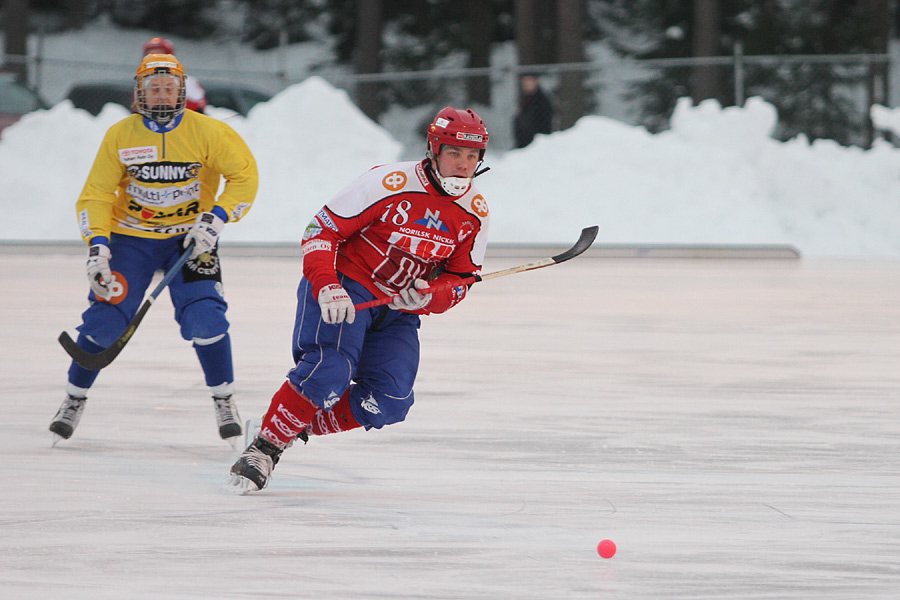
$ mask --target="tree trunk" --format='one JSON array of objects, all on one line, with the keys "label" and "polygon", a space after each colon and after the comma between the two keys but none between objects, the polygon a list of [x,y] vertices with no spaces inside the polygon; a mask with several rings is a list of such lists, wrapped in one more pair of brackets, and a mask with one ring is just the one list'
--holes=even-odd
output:
[{"label": "tree trunk", "polygon": [[[382,0],[358,0],[356,10],[356,30],[353,57],[354,69],[357,74],[381,73],[382,68],[381,58],[382,42],[383,10]],[[356,85],[357,104],[364,113],[372,120],[376,120],[384,109],[384,100],[382,96],[382,90],[383,84],[375,82],[363,82]]]},{"label": "tree trunk", "polygon": [[[892,16],[891,0],[861,0],[859,6],[861,13],[861,20],[860,27],[861,39],[867,42],[866,52],[876,54],[887,54],[889,50],[890,27]],[[875,137],[875,128],[869,116],[872,105],[879,104],[887,106],[889,102],[889,63],[870,63],[867,76],[867,104],[870,109],[867,113],[865,147],[870,147]]]},{"label": "tree trunk", "polygon": [[559,0],[535,0],[534,14],[536,15],[537,35],[538,44],[535,64],[545,64],[555,62],[557,51],[557,43],[558,35],[557,26],[558,4]]},{"label": "tree trunk", "polygon": [[514,5],[515,33],[518,61],[518,65],[538,64],[539,30],[537,22],[537,0],[515,0]]},{"label": "tree trunk", "polygon": [[[580,63],[585,61],[583,42],[584,0],[557,0],[557,63]],[[572,126],[580,117],[584,116],[586,107],[584,83],[585,72],[580,70],[567,70],[561,73],[557,99],[557,129],[565,129]]]},{"label": "tree trunk", "polygon": [[14,73],[23,82],[27,82],[27,38],[29,30],[29,0],[3,0],[4,47],[4,70]]},{"label": "tree trunk", "polygon": [[[469,54],[468,66],[472,68],[482,68],[490,66],[490,58],[493,23],[494,19],[491,4],[483,0],[465,0],[464,11],[466,15],[465,34],[465,44]],[[491,105],[491,90],[490,77],[486,75],[467,78],[466,83],[470,103]]]},{"label": "tree trunk", "polygon": [[66,0],[65,4],[66,6],[64,28],[67,30],[76,30],[84,27],[87,9],[87,0]]},{"label": "tree trunk", "polygon": [[[719,46],[721,14],[720,0],[693,0],[694,15],[693,24],[693,57],[710,57],[719,55],[720,50]],[[693,67],[691,71],[691,94],[695,104],[705,99],[721,97],[721,86],[720,67],[709,65],[699,65]]]},{"label": "tree trunk", "polygon": [[553,62],[555,47],[554,43],[555,37],[556,2],[552,0],[515,0],[514,5],[515,31],[519,65],[545,64]]}]

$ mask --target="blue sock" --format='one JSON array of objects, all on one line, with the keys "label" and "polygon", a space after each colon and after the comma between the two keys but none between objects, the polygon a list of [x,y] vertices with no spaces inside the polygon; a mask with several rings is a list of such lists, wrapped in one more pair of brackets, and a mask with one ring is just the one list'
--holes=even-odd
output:
[{"label": "blue sock", "polygon": [[[87,370],[76,363],[73,360],[68,372],[68,382],[78,387],[87,389],[91,387],[99,374],[99,370]],[[104,348],[87,339],[85,335],[80,333],[77,338],[76,342],[78,346],[88,352],[93,353],[101,352]]]},{"label": "blue sock", "polygon": [[224,383],[231,383],[234,379],[230,337],[227,333],[223,338],[210,345],[199,345],[195,343],[194,347],[205,376],[206,384],[211,387],[217,386]]}]

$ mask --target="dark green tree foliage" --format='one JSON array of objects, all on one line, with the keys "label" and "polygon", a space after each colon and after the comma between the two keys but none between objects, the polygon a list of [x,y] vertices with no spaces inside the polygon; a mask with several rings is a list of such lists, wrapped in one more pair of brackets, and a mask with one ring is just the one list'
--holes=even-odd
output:
[{"label": "dark green tree foliage", "polygon": [[[450,55],[466,53],[466,15],[463,10],[465,3],[458,0],[392,0],[384,3],[384,46],[382,62],[384,72],[432,70]],[[357,0],[324,0],[327,5],[328,30],[334,44],[338,62],[349,65],[352,61],[355,32],[355,5]],[[440,90],[466,88],[462,79],[455,86],[444,80],[439,81],[423,79],[412,85],[407,81],[384,86],[385,103],[407,106],[420,105],[439,95]],[[492,5],[494,20],[492,42],[512,39],[512,0],[484,0]],[[463,61],[459,67],[469,66]]]},{"label": "dark green tree foliage", "polygon": [[[771,55],[842,54],[873,51],[868,45],[861,18],[864,8],[862,0],[808,0],[802,3],[783,0],[723,0],[720,55],[730,56],[737,42],[742,43],[744,55]],[[802,133],[811,139],[828,138],[844,144],[865,143],[865,111],[858,106],[867,73],[859,65],[783,64],[747,66],[744,79],[744,97],[760,96],[775,105],[779,114],[778,139],[788,139]],[[618,33],[611,38],[621,54],[640,58],[682,58],[691,56],[691,34],[694,4],[689,0],[612,0],[601,4],[600,13]],[[640,123],[655,133],[667,127],[677,98],[691,96],[688,67],[656,68],[654,75],[634,85],[628,98],[640,106]],[[717,100],[724,106],[734,105],[734,71],[729,67],[721,67],[722,90]]]},{"label": "dark green tree foliage", "polygon": [[[384,63],[388,71],[414,70],[430,68],[450,53],[463,47],[462,32],[465,16],[461,11],[462,3],[457,0],[392,0],[384,3],[385,37],[385,49]],[[261,49],[277,43],[280,30],[287,29],[290,42],[317,39],[323,31],[334,45],[338,63],[349,64],[352,60],[355,29],[356,0],[242,0],[249,8],[245,39]],[[483,0],[493,5],[495,18],[493,41],[511,40],[512,0]]]},{"label": "dark green tree foliage", "polygon": [[214,32],[216,28],[214,16],[210,11],[210,3],[203,0],[110,0],[98,4],[95,10],[108,12],[114,23],[126,28],[141,28],[164,34],[171,34],[184,37],[205,38]]},{"label": "dark green tree foliage", "polygon": [[[384,3],[385,37],[385,49],[384,63],[388,71],[400,71],[432,68],[442,59],[464,47],[464,37],[465,15],[462,11],[463,3],[458,0],[392,0]],[[338,62],[346,63],[351,60],[355,24],[354,19],[356,0],[324,0],[328,6],[329,22],[329,31],[335,38]],[[493,41],[503,41],[512,39],[511,21],[512,0],[483,0],[492,4],[494,15]]]},{"label": "dark green tree foliage", "polygon": [[263,50],[274,48],[280,44],[283,36],[286,43],[295,43],[311,40],[310,29],[322,19],[327,3],[323,1],[317,2],[290,0],[244,0],[247,10],[244,24],[243,41],[251,43],[256,49]]},{"label": "dark green tree foliage", "polygon": [[[459,53],[464,56],[472,39],[467,38],[465,4],[459,0],[391,0],[384,3],[381,64],[384,72],[416,71],[433,69],[449,56]],[[332,44],[338,64],[352,65],[356,35],[357,0],[320,0],[303,2],[296,0],[243,0],[250,8],[244,38],[260,49],[276,46],[281,30],[286,31],[289,42],[317,39]],[[458,86],[449,86],[447,81],[417,80],[414,86],[404,82],[379,86],[385,104],[420,105],[435,97],[439,89],[465,87],[461,80]],[[493,16],[491,43],[512,39],[512,0],[483,0],[491,5]],[[468,66],[464,61],[458,66]]]}]

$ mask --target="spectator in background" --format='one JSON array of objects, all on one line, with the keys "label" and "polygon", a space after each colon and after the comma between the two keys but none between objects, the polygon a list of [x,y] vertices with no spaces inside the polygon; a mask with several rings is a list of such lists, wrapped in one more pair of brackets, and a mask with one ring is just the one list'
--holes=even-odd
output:
[{"label": "spectator in background", "polygon": [[[186,108],[203,114],[207,104],[206,93],[203,87],[196,78],[188,75],[185,82],[186,90]],[[171,41],[166,38],[160,37],[153,37],[144,44],[143,51],[143,55],[154,54],[167,54],[174,55],[174,47]]]},{"label": "spectator in background", "polygon": [[530,144],[536,134],[540,133],[547,134],[551,133],[553,120],[553,107],[549,99],[541,88],[537,79],[534,75],[526,74],[520,78],[520,100],[514,118],[513,124],[515,147],[522,148]]}]

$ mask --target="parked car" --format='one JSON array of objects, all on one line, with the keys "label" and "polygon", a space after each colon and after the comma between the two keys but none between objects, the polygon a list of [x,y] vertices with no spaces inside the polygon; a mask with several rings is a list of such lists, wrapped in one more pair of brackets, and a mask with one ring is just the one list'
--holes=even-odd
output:
[{"label": "parked car", "polygon": [[210,82],[201,82],[205,89],[208,104],[217,107],[229,109],[246,116],[256,104],[270,100],[272,96],[254,89],[230,83]]},{"label": "parked car", "polygon": [[14,74],[0,72],[0,131],[19,120],[23,115],[38,109],[47,108],[46,104],[37,93],[18,81]]},{"label": "parked car", "polygon": [[133,85],[125,82],[93,82],[74,85],[69,91],[66,96],[76,107],[87,111],[96,117],[107,103],[113,103],[118,104],[130,110],[132,106],[133,96]]},{"label": "parked car", "polygon": [[[78,108],[86,110],[95,116],[99,114],[105,104],[112,102],[131,109],[133,95],[133,85],[129,82],[91,82],[75,84],[65,96]],[[208,105],[229,109],[246,116],[251,108],[260,102],[264,102],[270,99],[271,95],[243,86],[231,83],[201,82],[206,91]]]}]

